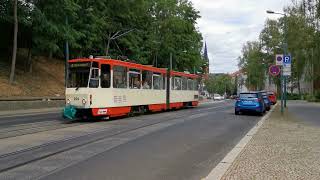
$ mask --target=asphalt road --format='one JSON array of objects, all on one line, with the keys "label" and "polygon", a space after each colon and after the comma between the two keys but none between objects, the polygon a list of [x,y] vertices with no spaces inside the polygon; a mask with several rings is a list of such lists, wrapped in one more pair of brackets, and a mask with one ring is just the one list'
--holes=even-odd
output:
[{"label": "asphalt road", "polygon": [[[189,119],[146,134],[142,136],[106,150],[94,156],[87,159],[55,171],[48,175],[42,177],[42,179],[51,179],[55,180],[60,179],[128,179],[132,180],[153,179],[200,179],[206,177],[209,173],[238,142],[257,122],[262,117],[245,115],[237,116],[234,115],[233,101],[215,103],[213,104],[206,104],[194,109],[176,111],[182,114],[188,111],[194,114]],[[156,119],[166,121],[168,113],[163,113],[155,115]],[[119,120],[118,125],[127,121],[125,120]],[[153,115],[148,115],[151,122]]]},{"label": "asphalt road", "polygon": [[21,124],[25,124],[32,123],[47,121],[54,121],[59,120],[57,121],[62,121],[63,119],[61,115],[61,112],[41,112],[43,113],[39,113],[31,114],[33,113],[27,114],[8,115],[0,115],[0,127],[3,128]]},{"label": "asphalt road", "polygon": [[297,117],[298,119],[299,120],[312,125],[320,126],[320,117],[319,119],[320,104],[310,103],[308,103],[304,101],[288,101],[288,111]]}]

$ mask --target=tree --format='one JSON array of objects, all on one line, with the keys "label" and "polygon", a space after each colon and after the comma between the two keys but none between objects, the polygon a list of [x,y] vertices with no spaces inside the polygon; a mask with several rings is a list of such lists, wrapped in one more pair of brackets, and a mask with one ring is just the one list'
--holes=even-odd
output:
[{"label": "tree", "polygon": [[253,42],[247,42],[243,47],[242,51],[242,55],[239,59],[239,66],[242,70],[246,72],[247,74],[246,86],[251,90],[260,90],[264,88],[265,77],[266,71],[266,64],[264,58],[263,60],[262,48],[260,43],[255,41]]},{"label": "tree", "polygon": [[15,70],[16,63],[17,47],[17,41],[18,27],[18,23],[17,6],[17,0],[14,0],[13,9],[14,13],[13,17],[14,15],[14,25],[13,42],[12,59],[11,65],[11,69],[9,83],[12,84],[14,80]]},{"label": "tree", "polygon": [[230,95],[234,93],[235,87],[235,81],[232,81],[232,77],[231,76],[227,74],[217,75],[213,75],[211,74],[208,79],[208,80],[205,81],[206,88],[209,93],[214,94],[221,94],[219,95],[225,94],[225,93]]}]

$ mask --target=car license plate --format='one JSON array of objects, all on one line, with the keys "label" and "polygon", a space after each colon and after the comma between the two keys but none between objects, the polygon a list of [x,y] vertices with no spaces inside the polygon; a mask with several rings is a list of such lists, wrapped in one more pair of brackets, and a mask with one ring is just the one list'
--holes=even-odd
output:
[{"label": "car license plate", "polygon": [[252,104],[252,101],[243,101],[243,104]]}]

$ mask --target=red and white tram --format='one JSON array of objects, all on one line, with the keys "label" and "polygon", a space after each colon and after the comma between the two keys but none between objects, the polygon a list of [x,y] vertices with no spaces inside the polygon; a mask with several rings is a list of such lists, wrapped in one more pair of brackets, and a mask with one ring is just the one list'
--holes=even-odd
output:
[{"label": "red and white tram", "polygon": [[127,115],[131,113],[142,113],[146,111],[156,112],[171,109],[177,109],[189,106],[197,106],[199,97],[197,75],[173,71],[170,72],[165,69],[128,62],[110,59],[95,58],[93,59],[75,59],[69,61],[68,80],[66,91],[66,106],[64,110],[64,116],[70,119],[94,117],[114,117]]}]

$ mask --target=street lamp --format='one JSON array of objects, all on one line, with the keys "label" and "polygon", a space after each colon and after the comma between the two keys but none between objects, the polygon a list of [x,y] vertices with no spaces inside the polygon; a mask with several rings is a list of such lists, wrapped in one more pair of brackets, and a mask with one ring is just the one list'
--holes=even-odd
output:
[{"label": "street lamp", "polygon": [[[283,114],[284,108],[285,106],[286,108],[286,95],[287,91],[286,82],[286,76],[283,76],[283,70],[281,70],[281,111]],[[287,52],[287,20],[287,15],[284,13],[275,12],[271,10],[269,10],[265,11],[269,14],[276,14],[284,16],[284,45],[283,43],[284,56],[286,56]]]}]

